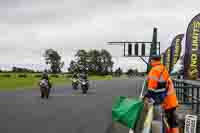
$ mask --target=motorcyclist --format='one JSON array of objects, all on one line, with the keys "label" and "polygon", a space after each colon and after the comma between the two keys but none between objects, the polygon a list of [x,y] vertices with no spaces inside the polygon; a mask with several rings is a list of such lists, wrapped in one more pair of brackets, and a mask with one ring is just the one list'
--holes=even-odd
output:
[{"label": "motorcyclist", "polygon": [[83,72],[79,74],[80,79],[87,79],[87,74],[84,72]]},{"label": "motorcyclist", "polygon": [[81,70],[79,75],[80,79],[85,79],[86,81],[88,77],[87,72],[87,71],[83,69],[84,70]]},{"label": "motorcyclist", "polygon": [[78,74],[77,73],[73,73],[72,78],[73,79],[78,79]]},{"label": "motorcyclist", "polygon": [[52,86],[49,80],[49,77],[47,71],[45,70],[42,75],[41,80],[46,80],[50,89]]},{"label": "motorcyclist", "polygon": [[[80,70],[80,73],[79,73],[79,80],[81,84],[84,82],[85,82],[86,84],[84,84],[84,87],[81,88],[83,89],[83,94],[84,94],[84,96],[86,96],[86,94],[89,87],[89,82],[88,82],[88,74],[87,74],[87,69],[85,67],[80,67],[79,71]],[[83,88],[85,88],[84,90]],[[86,91],[85,89],[87,89]],[[86,88],[85,88],[86,87]]]},{"label": "motorcyclist", "polygon": [[82,79],[87,79],[88,75],[87,72],[87,68],[85,66],[81,65],[79,65],[79,78]]},{"label": "motorcyclist", "polygon": [[74,89],[78,89],[79,79],[78,78],[78,74],[76,72],[72,74],[72,79],[71,77],[72,83],[73,90]]}]

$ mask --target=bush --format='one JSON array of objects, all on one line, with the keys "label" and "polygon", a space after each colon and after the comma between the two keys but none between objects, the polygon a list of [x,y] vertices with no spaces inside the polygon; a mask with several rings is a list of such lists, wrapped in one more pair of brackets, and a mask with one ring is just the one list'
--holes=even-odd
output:
[{"label": "bush", "polygon": [[67,73],[66,78],[71,78],[72,76],[72,74],[68,74]]},{"label": "bush", "polygon": [[25,74],[21,74],[17,76],[20,78],[26,78],[28,76]]},{"label": "bush", "polygon": [[2,77],[10,78],[12,76],[9,74],[2,74],[4,75],[0,75]]},{"label": "bush", "polygon": [[97,76],[95,75],[102,76],[106,76],[111,74],[108,72],[89,72],[88,75],[91,76]]},{"label": "bush", "polygon": [[33,77],[40,78],[43,76],[38,74],[37,75],[33,75],[35,76]]},{"label": "bush", "polygon": [[55,74],[54,74],[49,77],[59,78],[59,75]]},{"label": "bush", "polygon": [[105,79],[110,80],[113,78],[112,75],[109,75],[105,76]]}]

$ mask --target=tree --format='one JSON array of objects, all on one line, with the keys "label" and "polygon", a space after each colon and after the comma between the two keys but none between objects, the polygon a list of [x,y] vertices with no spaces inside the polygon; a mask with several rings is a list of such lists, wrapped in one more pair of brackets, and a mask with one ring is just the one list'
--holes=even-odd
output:
[{"label": "tree", "polygon": [[134,75],[135,74],[137,76],[139,72],[138,69],[135,69]]},{"label": "tree", "polygon": [[45,60],[47,65],[50,65],[51,72],[53,73],[57,73],[61,72],[61,68],[64,66],[64,62],[61,61],[61,57],[58,53],[58,52],[52,49],[47,49],[44,54]]},{"label": "tree", "polygon": [[[113,63],[111,54],[107,51],[103,49],[103,50],[100,51],[95,49],[93,50],[88,51],[88,52],[82,49],[80,51],[79,49],[75,55],[76,59],[76,63],[74,64],[77,64],[78,68],[80,68],[80,66],[88,69],[88,71],[94,74],[107,74],[112,73]],[[71,71],[72,67],[74,67],[73,62],[71,62],[68,70]]]},{"label": "tree", "polygon": [[70,73],[78,72],[78,68],[77,63],[73,60],[71,60],[68,70],[69,74]]},{"label": "tree", "polygon": [[115,74],[118,78],[119,77],[121,76],[123,72],[120,67],[117,69],[116,68]]},{"label": "tree", "polygon": [[100,72],[101,62],[101,53],[97,50],[91,50],[88,52],[88,56],[89,62],[88,61],[89,65],[89,71],[93,73],[99,73]]},{"label": "tree", "polygon": [[75,55],[75,56],[77,60],[77,62],[79,66],[83,66],[85,68],[89,67],[88,66],[88,54],[85,50],[81,49],[82,50],[78,50],[76,54]]},{"label": "tree", "polygon": [[17,72],[17,67],[12,67],[12,72]]},{"label": "tree", "polygon": [[30,73],[34,73],[36,71],[26,68],[16,67],[12,67],[12,72],[19,72]]},{"label": "tree", "polygon": [[101,55],[101,69],[100,67],[101,71],[102,72],[106,74],[109,74],[107,73],[112,72],[113,64],[115,63],[113,63],[111,54],[106,50],[104,49],[102,49],[100,53]]},{"label": "tree", "polygon": [[129,70],[125,73],[129,76],[133,76],[134,74],[134,70],[132,69],[127,69]]},{"label": "tree", "polygon": [[119,75],[120,77],[123,73],[122,69],[120,67],[118,70]]}]

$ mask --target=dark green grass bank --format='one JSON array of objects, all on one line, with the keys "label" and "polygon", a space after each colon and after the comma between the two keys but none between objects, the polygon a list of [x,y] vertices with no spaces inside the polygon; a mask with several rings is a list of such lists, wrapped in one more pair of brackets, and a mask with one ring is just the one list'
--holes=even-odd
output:
[{"label": "dark green grass bank", "polygon": [[[37,88],[39,80],[41,75],[39,74],[30,74],[20,73],[22,74],[16,73],[10,73],[8,74],[4,73],[0,73],[0,91],[8,90],[25,89],[30,89]],[[67,84],[71,83],[71,79],[70,76],[66,75],[59,74],[57,75],[49,75],[51,81],[54,86],[58,85]],[[89,79],[92,80],[111,80],[113,79],[112,76],[90,76]]]}]

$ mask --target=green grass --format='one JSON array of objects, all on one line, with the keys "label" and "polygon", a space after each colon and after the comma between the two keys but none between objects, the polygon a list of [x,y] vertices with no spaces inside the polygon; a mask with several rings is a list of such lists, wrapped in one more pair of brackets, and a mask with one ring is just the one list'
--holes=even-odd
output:
[{"label": "green grass", "polygon": [[[23,78],[15,78],[11,77],[13,78],[0,78],[0,90],[9,90],[24,89],[26,88],[27,89],[37,88],[38,86],[38,80],[39,82],[40,78],[31,77]],[[53,85],[59,85],[69,83],[70,81],[69,79],[62,77],[58,77],[60,78],[50,78],[51,81]]]},{"label": "green grass", "polygon": [[[35,75],[41,75],[39,74],[35,74],[17,73],[0,73],[0,91],[7,90],[27,89],[31,89],[38,88],[38,83],[40,79],[39,77],[35,77]],[[58,85],[68,84],[72,82],[71,81],[70,78],[65,78],[68,76],[66,75],[59,75],[59,78],[51,77],[51,75],[49,75],[50,77],[51,83],[52,81],[53,86]],[[112,76],[90,76],[89,79],[92,80],[111,80],[112,78]],[[26,78],[20,77],[18,76],[23,74],[26,74],[27,76]],[[4,77],[5,74],[8,74],[12,76],[10,77]]]},{"label": "green grass", "polygon": [[[38,83],[40,79],[40,77],[34,77],[37,75],[41,75],[38,73],[4,73],[0,73],[0,91],[9,90],[27,89],[31,89],[38,88]],[[71,79],[69,77],[68,79],[66,74],[64,75],[59,74],[59,78],[51,77],[51,73],[49,76],[50,76],[51,84],[52,82],[53,86],[70,84],[71,83]],[[94,76],[89,76],[89,79],[92,80],[108,80],[117,79],[119,78],[114,78],[110,75],[105,76],[101,76],[93,75]],[[23,75],[24,74],[28,76],[24,78],[23,77],[19,77],[19,75]],[[12,77],[3,77],[6,75],[10,75]],[[122,76],[121,78],[123,78]]]},{"label": "green grass", "polygon": [[101,76],[93,75],[95,76],[90,76],[89,79],[92,80],[111,80],[112,78],[113,77],[109,75],[107,76]]}]

